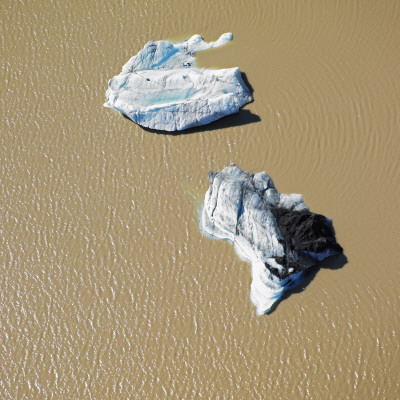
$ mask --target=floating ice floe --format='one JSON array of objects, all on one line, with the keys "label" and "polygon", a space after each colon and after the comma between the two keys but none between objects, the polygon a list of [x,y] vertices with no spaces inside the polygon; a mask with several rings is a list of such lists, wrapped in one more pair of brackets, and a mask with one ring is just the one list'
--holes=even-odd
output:
[{"label": "floating ice floe", "polygon": [[252,100],[252,95],[243,81],[239,68],[219,69],[207,69],[195,67],[195,54],[200,51],[221,46],[232,40],[232,33],[225,33],[216,42],[206,43],[198,34],[183,42],[173,43],[166,41],[148,42],[141,51],[124,65],[121,73],[109,81],[109,88],[106,93],[107,101],[104,106],[119,111],[141,126],[157,130],[174,131],[207,124],[225,116],[238,112],[239,108]]},{"label": "floating ice floe", "polygon": [[282,194],[277,191],[270,176],[265,172],[255,174],[244,171],[232,164],[219,172],[209,172],[210,184],[200,216],[200,229],[208,237],[231,241],[239,257],[251,264],[252,280],[250,297],[258,315],[268,312],[274,303],[279,300],[285,291],[297,285],[302,279],[305,271],[327,257],[342,254],[342,248],[336,241],[332,221],[322,215],[310,212],[300,194]]}]

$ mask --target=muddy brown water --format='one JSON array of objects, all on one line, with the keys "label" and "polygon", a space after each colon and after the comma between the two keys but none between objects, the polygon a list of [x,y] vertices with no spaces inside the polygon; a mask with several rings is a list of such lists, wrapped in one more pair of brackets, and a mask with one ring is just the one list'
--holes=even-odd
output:
[{"label": "muddy brown water", "polygon": [[[400,367],[399,256],[400,6],[397,1],[259,1],[237,2],[138,1],[96,2],[15,1],[3,0],[0,5],[1,124],[0,139],[0,397],[6,399],[162,399],[228,398],[237,399],[395,399],[399,397]],[[251,172],[268,171],[280,192],[302,193],[311,210],[331,217],[348,261],[341,269],[322,267],[306,287],[283,300],[269,316],[257,317],[249,299],[250,267],[238,259],[230,244],[203,238],[198,230],[196,211],[208,186],[207,172],[224,168],[232,162]],[[255,100],[236,115],[196,131],[176,136],[150,133],[103,106],[108,81],[149,40],[184,39],[198,32],[209,42],[230,31],[235,40],[223,48],[198,55],[198,65],[212,67],[240,67],[253,88]]]}]

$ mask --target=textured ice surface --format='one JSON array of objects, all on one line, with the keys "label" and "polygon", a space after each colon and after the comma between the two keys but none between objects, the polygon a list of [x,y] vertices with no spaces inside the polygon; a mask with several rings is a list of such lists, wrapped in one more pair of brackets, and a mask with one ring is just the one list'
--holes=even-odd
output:
[{"label": "textured ice surface", "polygon": [[331,220],[321,215],[310,212],[300,194],[281,194],[275,188],[272,180],[266,172],[254,174],[245,171],[233,164],[219,172],[209,172],[210,185],[206,195],[200,218],[200,229],[208,237],[231,241],[239,257],[251,264],[252,280],[250,297],[258,315],[268,312],[285,291],[295,286],[302,280],[303,272],[325,258],[342,253],[342,248],[336,241]]},{"label": "textured ice surface", "polygon": [[238,112],[239,108],[252,100],[251,93],[244,83],[239,68],[219,69],[203,69],[195,67],[195,54],[200,51],[221,46],[232,40],[232,33],[225,33],[216,42],[206,43],[198,34],[183,42],[173,43],[166,41],[148,42],[141,51],[124,65],[121,73],[109,81],[109,88],[106,93],[107,101],[104,105],[119,111],[135,122],[145,127],[160,130],[170,131],[181,130],[196,126],[207,124],[227,115]]}]

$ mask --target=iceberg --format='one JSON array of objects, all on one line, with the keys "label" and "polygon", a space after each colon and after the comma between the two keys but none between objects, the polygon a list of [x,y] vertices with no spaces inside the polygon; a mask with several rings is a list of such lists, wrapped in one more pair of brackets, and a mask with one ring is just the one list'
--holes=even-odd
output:
[{"label": "iceberg", "polygon": [[233,163],[219,172],[209,172],[209,188],[206,193],[204,203],[199,214],[199,226],[203,234],[211,238],[230,241],[239,257],[251,264],[252,279],[250,297],[258,315],[264,314],[270,311],[273,304],[281,298],[284,292],[292,288],[302,281],[305,272],[320,261],[330,256],[342,254],[343,249],[336,241],[332,221],[324,216],[310,212],[301,194],[282,194],[277,191],[271,178],[265,171],[255,174],[244,171]]},{"label": "iceberg", "polygon": [[225,116],[238,112],[239,108],[253,100],[251,93],[243,81],[239,68],[217,69],[206,69],[196,67],[195,58],[196,53],[207,49],[219,47],[232,40],[232,33],[225,33],[217,41],[208,43],[203,40],[198,34],[185,41],[176,43],[166,41],[148,42],[141,51],[124,65],[121,73],[110,80],[106,96],[107,100],[104,106],[119,111],[136,123],[144,127],[159,130],[172,131],[181,130],[210,123]]}]

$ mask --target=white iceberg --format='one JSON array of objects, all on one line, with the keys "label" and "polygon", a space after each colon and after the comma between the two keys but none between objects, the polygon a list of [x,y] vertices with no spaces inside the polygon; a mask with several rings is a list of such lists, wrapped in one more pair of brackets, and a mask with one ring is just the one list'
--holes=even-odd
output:
[{"label": "white iceberg", "polygon": [[239,68],[217,69],[207,69],[195,67],[195,54],[200,51],[221,46],[232,40],[232,33],[225,33],[216,42],[206,43],[198,34],[183,42],[173,43],[166,41],[148,42],[141,51],[124,65],[121,73],[109,81],[109,88],[106,93],[107,101],[104,106],[119,111],[141,126],[157,130],[174,131],[207,124],[225,116],[238,112],[239,108],[253,100],[251,93],[243,81]]},{"label": "white iceberg", "polygon": [[280,194],[275,188],[272,180],[266,172],[254,174],[245,171],[232,164],[219,172],[209,172],[210,185],[200,214],[199,223],[201,231],[208,237],[231,241],[239,257],[251,264],[252,278],[250,297],[258,315],[268,312],[276,301],[280,299],[284,292],[300,283],[305,271],[329,256],[341,254],[343,250],[336,240],[331,220],[321,215],[310,212],[300,194]]}]

